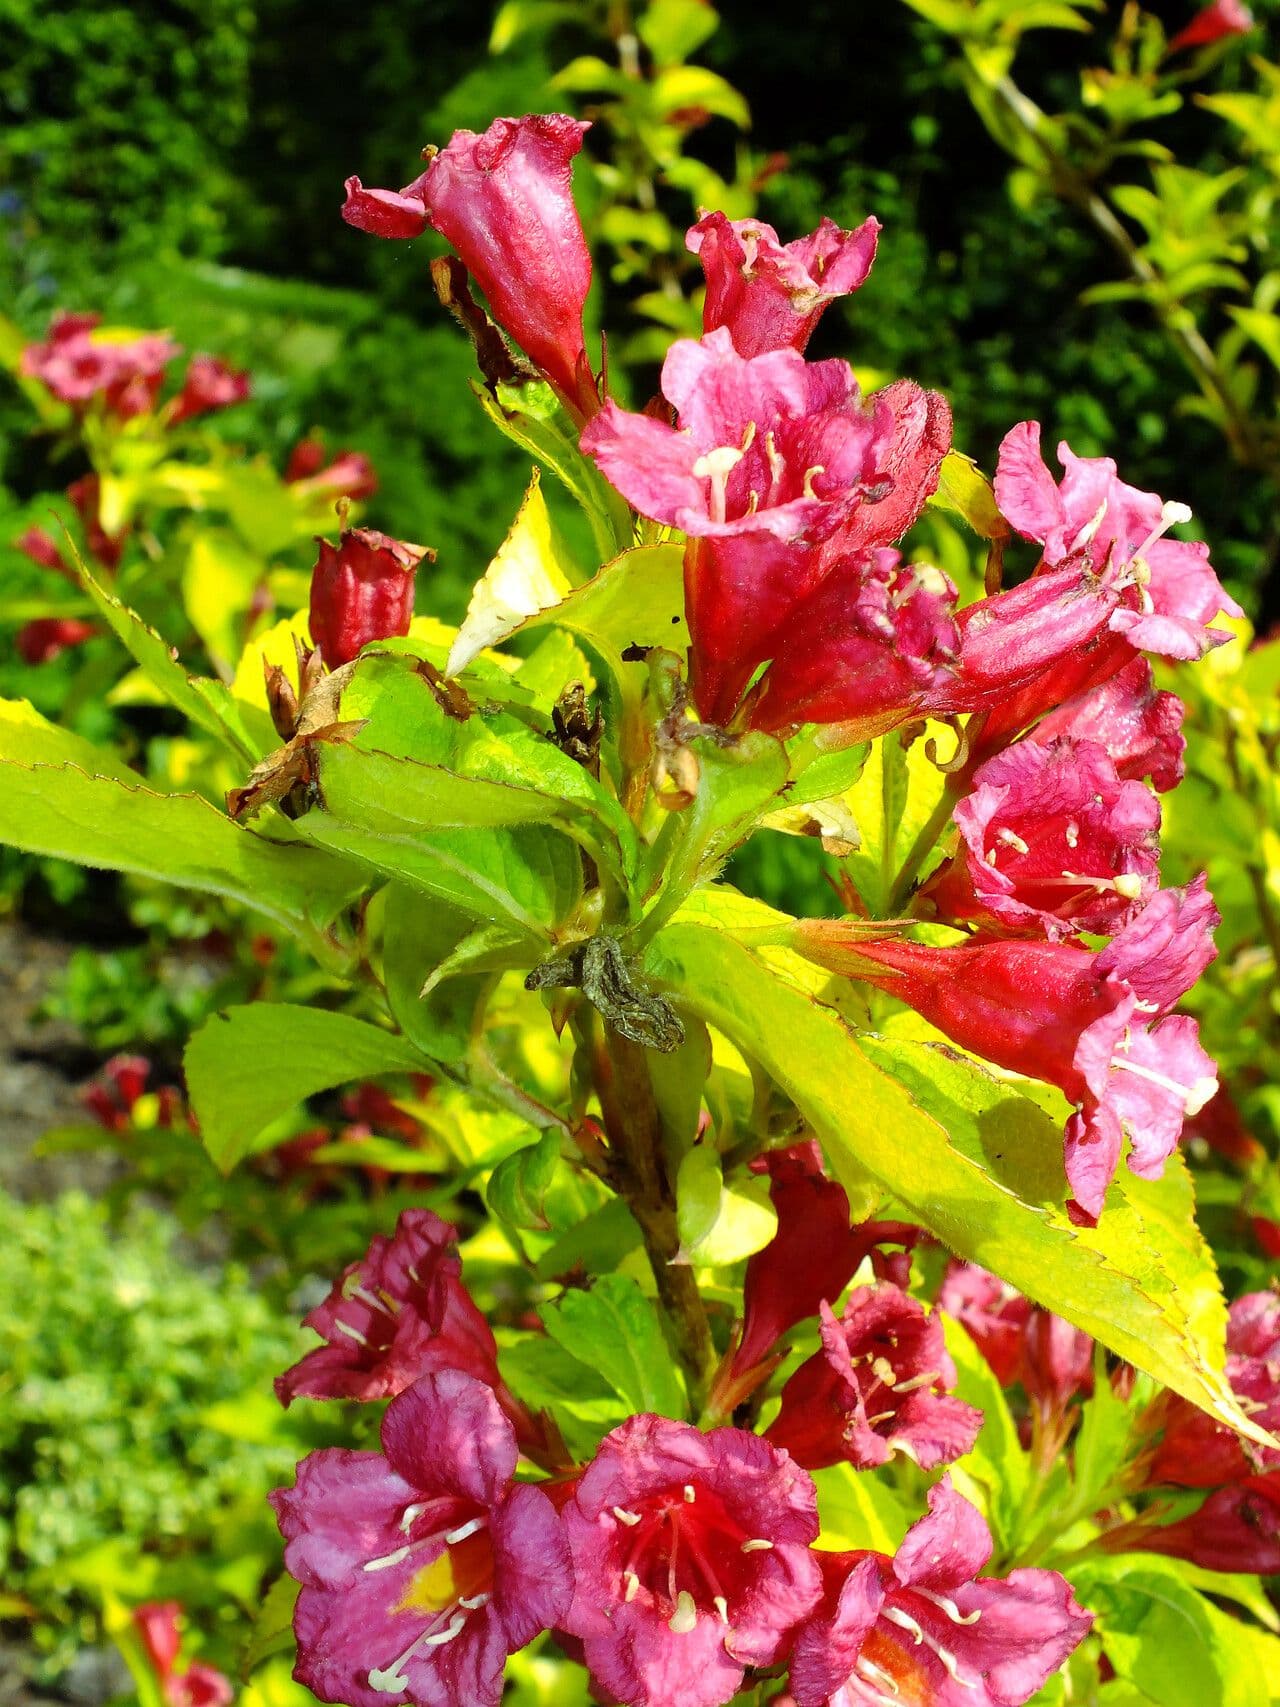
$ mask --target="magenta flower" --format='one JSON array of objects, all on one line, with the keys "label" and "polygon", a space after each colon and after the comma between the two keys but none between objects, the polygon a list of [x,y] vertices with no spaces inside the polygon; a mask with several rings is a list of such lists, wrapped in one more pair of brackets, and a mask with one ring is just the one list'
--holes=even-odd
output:
[{"label": "magenta flower", "polygon": [[365,190],[358,178],[348,179],[343,217],[351,224],[379,236],[404,237],[418,235],[429,224],[451,244],[484,294],[494,317],[569,405],[586,418],[599,403],[585,347],[582,319],[592,273],[590,256],[571,192],[572,165],[588,126],[563,114],[495,119],[483,135],[458,130],[419,178],[399,193]]},{"label": "magenta flower", "polygon": [[364,453],[349,450],[338,452],[331,461],[320,436],[312,435],[299,441],[291,450],[283,478],[301,495],[334,501],[343,497],[360,502],[371,497],[378,491],[378,478],[370,460]]},{"label": "magenta flower", "polygon": [[199,415],[236,404],[250,397],[250,379],[247,373],[234,370],[218,358],[199,354],[189,364],[181,391],[174,400],[169,420],[171,425],[177,425]]},{"label": "magenta flower", "polygon": [[1055,1571],[1018,1568],[1002,1579],[977,1576],[992,1554],[991,1535],[979,1512],[944,1479],[929,1491],[929,1513],[911,1528],[893,1560],[879,1553],[822,1555],[828,1589],[822,1611],[800,1632],[789,1680],[797,1707],[904,1707],[908,1703],[942,1707],[1020,1707],[1036,1693],[1089,1633],[1093,1616],[1076,1604],[1068,1583]]},{"label": "magenta flower", "polygon": [[838,1320],[825,1302],[820,1307],[821,1350],[799,1367],[782,1388],[781,1410],[764,1437],[811,1471],[846,1461],[861,1469],[880,1466],[898,1451],[927,1471],[952,1462],[971,1449],[982,1426],[982,1413],[950,1395],[958,1376],[945,1347],[940,1319],[926,1314],[921,1304],[891,1284],[855,1289]]},{"label": "magenta flower", "polygon": [[1206,626],[1221,612],[1240,617],[1240,608],[1222,588],[1208,561],[1207,545],[1167,538],[1169,527],[1190,519],[1189,509],[1122,483],[1111,458],[1078,458],[1064,442],[1057,449],[1065,473],[1059,486],[1041,458],[1039,423],[1025,421],[1012,429],[1001,443],[995,485],[997,500],[1004,515],[1018,532],[1044,546],[1044,564],[1051,569],[1083,557],[1087,568],[1099,575],[1109,568],[1134,583],[1137,590],[1136,608],[1127,600],[1112,615],[1109,626],[1138,649],[1180,659],[1195,659],[1230,638],[1229,632]]},{"label": "magenta flower", "polygon": [[937,1299],[938,1307],[962,1324],[983,1355],[1002,1387],[1011,1386],[1022,1377],[1024,1364],[1026,1327],[1035,1306],[1015,1289],[979,1265],[950,1260]]},{"label": "magenta flower", "polygon": [[286,1406],[298,1397],[373,1400],[396,1395],[420,1376],[447,1369],[461,1370],[492,1387],[500,1387],[496,1345],[490,1328],[462,1283],[456,1228],[424,1208],[402,1211],[392,1237],[375,1236],[362,1260],[347,1267],[325,1300],[307,1315],[304,1322],[326,1341],[275,1381],[276,1393]]},{"label": "magenta flower", "polygon": [[858,289],[866,279],[875,256],[879,222],[870,217],[854,231],[844,231],[825,217],[815,232],[783,246],[774,228],[758,220],[731,221],[720,211],[704,215],[687,233],[686,246],[699,257],[707,280],[703,317],[704,332],[726,327],[740,356],[748,357],[787,347],[803,352],[823,313],[831,302]]},{"label": "magenta flower", "polygon": [[1121,778],[1132,780],[1149,777],[1157,791],[1164,792],[1177,785],[1184,773],[1185,739],[1180,732],[1186,706],[1171,692],[1155,690],[1151,668],[1145,659],[1136,656],[1119,672],[1091,690],[1075,696],[1045,717],[1036,730],[1036,739],[1043,743],[1062,737],[1095,743],[1105,748]]},{"label": "magenta flower", "polygon": [[[1247,1479],[1255,1469],[1280,1470],[1280,1449],[1244,1445],[1239,1436],[1178,1395],[1166,1392],[1153,1405],[1147,1422],[1162,1433],[1147,1470],[1149,1483],[1203,1489]],[[1270,1291],[1243,1295],[1231,1305],[1228,1322],[1226,1373],[1231,1388],[1254,1422],[1274,1434],[1280,1426],[1280,1297]]]},{"label": "magenta flower", "polygon": [[848,935],[839,921],[807,920],[797,927],[796,946],[818,964],[877,985],[902,999],[963,1047],[1005,1068],[1058,1085],[1077,1106],[1065,1131],[1067,1176],[1074,1195],[1070,1208],[1082,1221],[1095,1222],[1118,1163],[1124,1134],[1131,1140],[1128,1168],[1141,1177],[1158,1177],[1187,1116],[1200,1110],[1218,1088],[1213,1063],[1199,1046],[1196,1023],[1181,1016],[1165,1017],[1214,956],[1212,933],[1219,917],[1200,877],[1185,890],[1164,890],[1097,955],[1074,943],[985,941],[949,947]]},{"label": "magenta flower", "polygon": [[958,803],[953,816],[961,835],[961,850],[925,888],[941,919],[970,922],[1001,934],[1042,934],[1054,941],[1081,932],[1109,935],[1129,923],[1158,888],[1159,803],[1142,782],[1122,780],[1104,747],[1064,736],[1044,746],[1037,737],[1009,747],[976,771],[973,792]]},{"label": "magenta flower", "polygon": [[52,317],[47,342],[28,345],[22,354],[21,373],[39,379],[54,396],[76,407],[86,407],[94,397],[101,397],[106,410],[123,420],[153,409],[167,364],[181,352],[180,347],[159,333],[133,337],[100,331],[98,315],[60,313]]},{"label": "magenta flower", "polygon": [[372,529],[344,530],[336,548],[323,538],[312,577],[310,599],[310,630],[313,641],[331,671],[351,661],[370,642],[408,634],[413,612],[416,569],[424,557],[435,558],[427,548],[399,541]]},{"label": "magenta flower", "polygon": [[903,1223],[869,1222],[851,1226],[848,1198],[843,1188],[825,1175],[817,1145],[809,1144],[771,1153],[764,1159],[770,1176],[770,1197],[778,1216],[778,1229],[772,1241],[748,1260],[744,1283],[744,1313],[741,1337],[732,1360],[732,1375],[740,1377],[763,1364],[781,1337],[803,1319],[816,1315],[821,1303],[837,1301],[864,1258],[870,1255],[878,1271],[905,1287],[910,1279],[910,1261],[904,1252],[888,1257],[879,1248],[883,1243],[911,1248],[920,1230]]},{"label": "magenta flower", "polygon": [[876,737],[919,715],[923,706],[944,691],[958,661],[958,634],[952,614],[957,589],[941,571],[923,566],[901,566],[899,552],[881,546],[864,557],[849,558],[834,566],[812,596],[800,605],[776,637],[774,656],[750,714],[751,727],[780,732],[805,721],[845,724],[850,742]]},{"label": "magenta flower", "polygon": [[836,360],[810,364],[790,348],[743,359],[723,327],[700,340],[675,341],[663,366],[663,392],[677,410],[677,427],[607,404],[582,435],[583,447],[637,511],[692,536],[686,559],[686,612],[692,637],[691,678],[699,711],[710,720],[728,722],[754,670],[772,654],[776,631],[820,580],[825,568],[814,546],[832,537],[859,503],[873,494],[895,425],[890,407],[863,401],[849,366]]},{"label": "magenta flower", "polygon": [[423,1377],[392,1401],[382,1422],[382,1453],[330,1448],[311,1453],[299,1466],[296,1485],[270,1496],[286,1543],[285,1568],[302,1584],[294,1619],[299,1658],[293,1675],[322,1700],[352,1707],[383,1707],[396,1700],[419,1707],[497,1707],[507,1656],[561,1620],[570,1603],[572,1576],[565,1534],[552,1502],[541,1488],[513,1481],[518,1449],[513,1431],[489,1388],[456,1370]]},{"label": "magenta flower", "polygon": [[179,1670],[177,1663],[182,1641],[177,1623],[182,1609],[177,1601],[143,1604],[134,1609],[133,1618],[146,1657],[154,1673],[167,1707],[230,1707],[235,1693],[229,1678],[206,1662],[194,1661],[184,1670]]},{"label": "magenta flower", "polygon": [[1249,9],[1239,0],[1215,0],[1210,4],[1202,8],[1184,29],[1173,36],[1168,43],[1166,52],[1172,53],[1210,44],[1229,37],[1249,33],[1255,26],[1255,19]]},{"label": "magenta flower", "polygon": [[600,1695],[638,1707],[721,1707],[739,1690],[747,1665],[771,1665],[786,1657],[794,1629],[816,1606],[821,1590],[819,1565],[809,1546],[818,1533],[816,1494],[810,1477],[759,1437],[730,1427],[703,1434],[692,1426],[647,1414],[631,1418],[605,1438],[563,1513],[576,1576],[573,1602],[563,1627],[582,1641],[585,1660]]}]

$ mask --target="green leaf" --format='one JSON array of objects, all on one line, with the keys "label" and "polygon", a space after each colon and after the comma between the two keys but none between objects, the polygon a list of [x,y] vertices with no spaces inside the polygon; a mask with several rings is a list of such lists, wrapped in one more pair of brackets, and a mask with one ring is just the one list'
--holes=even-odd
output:
[{"label": "green leaf", "polygon": [[611,1272],[642,1244],[642,1234],[625,1201],[620,1198],[612,1198],[557,1238],[554,1244],[538,1258],[535,1267],[537,1278],[544,1281],[563,1278],[573,1273],[602,1274]]},{"label": "green leaf", "polygon": [[383,971],[390,1011],[403,1032],[428,1058],[449,1064],[462,1060],[468,1052],[478,1011],[502,965],[520,965],[529,956],[520,954],[523,937],[506,929],[486,925],[477,929],[468,915],[436,901],[429,902],[407,884],[392,883],[386,891],[383,939]]},{"label": "green leaf", "polygon": [[265,1129],[313,1093],[393,1071],[420,1071],[423,1058],[405,1039],[348,1015],[289,1004],[256,1003],[220,1011],[192,1036],[184,1055],[185,1076],[203,1141],[212,1159],[225,1174],[251,1151]]},{"label": "green leaf", "polygon": [[255,763],[262,754],[243,726],[238,709],[225,685],[209,679],[189,676],[166,641],[93,576],[73,545],[68,542],[83,588],[102,617],[152,683],[192,724],[230,747],[239,757]]},{"label": "green leaf", "polygon": [[632,1414],[599,1370],[548,1336],[528,1334],[499,1349],[499,1365],[504,1381],[531,1409],[550,1412],[572,1455],[582,1462],[593,1456],[602,1437]]},{"label": "green leaf", "polygon": [[561,1163],[559,1132],[553,1130],[547,1132],[534,1144],[517,1151],[500,1162],[492,1174],[486,1192],[486,1202],[491,1212],[512,1227],[524,1230],[548,1231],[552,1226],[546,1212],[546,1198]]},{"label": "green leaf", "polygon": [[[873,918],[889,915],[895,878],[943,792],[943,779],[926,754],[924,740],[917,740],[905,749],[900,738],[892,735],[872,744],[870,753],[857,781],[841,797],[854,815],[861,846],[846,858],[846,867]],[[954,738],[936,724],[930,728],[947,753]]]},{"label": "green leaf", "polygon": [[821,1549],[840,1551],[869,1549],[893,1556],[918,1512],[912,1514],[884,1479],[855,1470],[851,1465],[843,1463],[814,1474],[821,1524],[818,1544]]},{"label": "green leaf", "polygon": [[619,1275],[603,1275],[587,1290],[567,1290],[559,1300],[538,1310],[548,1334],[580,1361],[597,1370],[634,1412],[652,1412],[681,1420],[688,1414],[683,1389],[655,1307],[633,1279]]},{"label": "green leaf", "polygon": [[968,1474],[981,1484],[987,1495],[987,1509],[998,1548],[1007,1545],[1026,1495],[1030,1462],[1022,1448],[1004,1392],[992,1369],[966,1330],[945,1312],[939,1312],[947,1349],[956,1366],[958,1379],[955,1394],[983,1412],[983,1425],[973,1449],[961,1462]]},{"label": "green leaf", "polygon": [[[163,795],[107,777],[92,775],[72,763],[22,763],[0,758],[0,840],[25,851],[63,858],[94,868],[122,871],[241,902],[299,936],[328,965],[339,949],[326,930],[363,886],[351,867],[313,848],[269,840],[235,824],[204,799],[191,794]],[[84,756],[75,737],[67,737],[78,757]]]},{"label": "green leaf", "polygon": [[136,785],[142,780],[120,756],[50,722],[27,701],[0,699],[0,758],[13,760],[27,765],[72,763],[90,775],[113,778]]},{"label": "green leaf", "polygon": [[998,508],[992,485],[973,460],[959,452],[951,451],[945,457],[941,466],[938,487],[928,502],[958,515],[981,537],[990,540],[1005,540],[1011,536],[1011,530]]},{"label": "green leaf", "polygon": [[745,1259],[769,1243],[777,1230],[777,1213],[770,1199],[768,1177],[749,1177],[726,1187],[718,1151],[711,1142],[691,1146],[680,1163],[677,1179],[677,1221],[682,1257],[692,1263],[722,1267]]},{"label": "green leaf", "polygon": [[[1231,1426],[1257,1439],[1260,1433],[1240,1409],[1223,1374],[1225,1311],[1212,1259],[1195,1226],[1192,1189],[1184,1166],[1174,1157],[1161,1181],[1117,1180],[1096,1230],[1073,1227],[1062,1206],[1065,1194],[1060,1127],[1027,1099],[947,1048],[855,1035],[835,1011],[814,1000],[801,968],[794,984],[784,976],[794,958],[775,950],[768,964],[719,930],[678,919],[655,938],[645,961],[650,976],[666,981],[673,999],[725,1033],[742,1052],[763,1066],[811,1123],[838,1175],[855,1163],[851,1184],[860,1191],[863,1170],[895,1196],[910,1217],[933,1231],[949,1249],[988,1268]],[[706,892],[701,913],[711,918],[717,896]]]},{"label": "green leaf", "polygon": [[241,1675],[246,1676],[273,1654],[291,1650],[293,1643],[292,1621],[300,1586],[292,1577],[282,1573],[274,1582],[263,1597],[241,1658]]},{"label": "green leaf", "polygon": [[657,66],[663,67],[681,63],[697,50],[717,30],[720,21],[716,12],[703,0],[651,0],[637,19],[636,31],[650,51]]}]

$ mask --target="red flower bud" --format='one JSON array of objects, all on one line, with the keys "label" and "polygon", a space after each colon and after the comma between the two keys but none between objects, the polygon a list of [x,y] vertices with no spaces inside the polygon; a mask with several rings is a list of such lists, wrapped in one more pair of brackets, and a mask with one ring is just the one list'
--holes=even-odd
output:
[{"label": "red flower bud", "polygon": [[1214,0],[1210,4],[1201,9],[1186,27],[1169,41],[1167,51],[1171,53],[1212,44],[1227,37],[1249,33],[1256,25],[1251,11],[1239,0]]},{"label": "red flower bud", "polygon": [[233,370],[218,358],[201,355],[193,358],[189,365],[181,392],[175,400],[169,423],[175,425],[207,412],[229,406],[247,399],[251,393],[248,373]]},{"label": "red flower bud", "polygon": [[40,618],[27,623],[17,632],[16,643],[20,657],[29,665],[49,663],[64,650],[82,644],[96,633],[94,624],[71,618]]},{"label": "red flower bud", "polygon": [[408,634],[413,608],[415,570],[424,556],[433,561],[435,553],[366,528],[344,531],[336,547],[323,539],[311,583],[310,624],[312,639],[331,670],[353,660],[367,643]]}]

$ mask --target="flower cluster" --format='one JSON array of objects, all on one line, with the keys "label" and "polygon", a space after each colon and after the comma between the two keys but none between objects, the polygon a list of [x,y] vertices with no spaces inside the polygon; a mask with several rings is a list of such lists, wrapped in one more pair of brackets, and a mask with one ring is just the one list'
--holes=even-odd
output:
[{"label": "flower cluster", "polygon": [[[95,410],[121,423],[155,412],[169,365],[182,353],[181,347],[163,334],[135,334],[102,327],[97,314],[59,312],[52,319],[46,341],[27,346],[21,358],[20,373],[41,383],[52,396],[80,413]],[[197,355],[189,363],[181,390],[162,410],[164,423],[173,427],[200,415],[238,403],[249,396],[249,378],[213,356]]]}]

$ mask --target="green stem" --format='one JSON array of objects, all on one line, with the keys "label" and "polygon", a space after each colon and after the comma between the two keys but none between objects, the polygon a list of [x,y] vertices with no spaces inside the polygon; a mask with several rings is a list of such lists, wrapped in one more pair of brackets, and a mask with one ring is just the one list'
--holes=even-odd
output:
[{"label": "green stem", "polygon": [[954,784],[949,778],[932,813],[917,835],[895,879],[890,893],[888,911],[890,917],[896,917],[900,912],[923,863],[936,844],[953,812],[957,797]]}]

